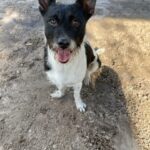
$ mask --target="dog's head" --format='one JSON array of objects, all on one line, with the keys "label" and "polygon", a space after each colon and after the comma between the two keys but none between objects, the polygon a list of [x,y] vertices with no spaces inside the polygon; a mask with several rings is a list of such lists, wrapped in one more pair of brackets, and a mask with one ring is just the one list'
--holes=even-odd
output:
[{"label": "dog's head", "polygon": [[43,17],[43,18],[45,25],[45,34],[49,48],[53,50],[55,53],[56,58],[59,62],[64,63],[68,62],[73,54],[74,53],[78,50],[83,40],[85,33],[86,23],[91,16],[93,15],[95,7],[96,0],[78,0],[73,4],[68,5],[56,3],[56,0],[39,0],[39,9]]}]

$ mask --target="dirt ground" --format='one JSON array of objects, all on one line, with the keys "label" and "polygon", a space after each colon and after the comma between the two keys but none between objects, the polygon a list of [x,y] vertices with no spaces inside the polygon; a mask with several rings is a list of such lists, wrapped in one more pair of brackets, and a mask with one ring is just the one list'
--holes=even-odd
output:
[{"label": "dirt ground", "polygon": [[43,25],[41,17],[38,11],[38,4],[36,0],[4,0],[0,2],[0,150],[53,150],[51,149],[61,150],[150,150],[150,57],[150,0],[98,0],[96,10],[96,16],[89,21],[87,28],[87,35],[92,45],[98,47],[105,49],[105,51],[100,57],[103,63],[102,72],[96,83],[95,89],[83,86],[82,95],[88,106],[86,113],[81,113],[76,110],[75,105],[73,101],[72,90],[68,89],[66,96],[59,100],[54,100],[50,98],[50,93],[56,88],[47,82],[44,72],[43,65],[43,48],[44,44],[43,33]]}]

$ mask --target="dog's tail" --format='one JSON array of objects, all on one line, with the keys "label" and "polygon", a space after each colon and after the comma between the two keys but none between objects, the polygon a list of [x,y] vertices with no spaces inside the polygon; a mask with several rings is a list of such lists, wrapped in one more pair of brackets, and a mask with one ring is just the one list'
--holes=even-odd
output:
[{"label": "dog's tail", "polygon": [[97,55],[101,55],[102,54],[106,51],[105,48],[96,48],[98,47],[94,48],[96,52]]}]

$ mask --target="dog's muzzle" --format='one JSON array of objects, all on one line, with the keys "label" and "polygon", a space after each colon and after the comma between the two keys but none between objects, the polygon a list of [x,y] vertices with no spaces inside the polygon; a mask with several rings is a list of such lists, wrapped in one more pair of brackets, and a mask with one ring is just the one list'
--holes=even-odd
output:
[{"label": "dog's muzzle", "polygon": [[56,55],[55,55],[57,60],[61,63],[66,63],[70,60],[71,56],[71,52],[72,53],[70,49],[66,49],[59,48],[55,49],[56,53]]}]

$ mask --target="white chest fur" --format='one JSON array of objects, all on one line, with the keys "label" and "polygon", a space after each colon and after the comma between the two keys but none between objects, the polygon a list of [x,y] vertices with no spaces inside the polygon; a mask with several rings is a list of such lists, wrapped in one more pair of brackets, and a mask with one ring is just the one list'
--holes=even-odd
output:
[{"label": "white chest fur", "polygon": [[51,82],[57,86],[65,86],[69,87],[75,85],[73,84],[81,83],[83,80],[85,76],[87,68],[87,64],[86,59],[85,49],[83,45],[82,45],[80,50],[74,55],[73,55],[71,59],[68,63],[64,64],[61,63],[56,60],[54,55],[55,55],[53,51],[49,49],[48,50],[48,65],[49,63],[52,69],[51,70],[46,72],[48,78]]}]

